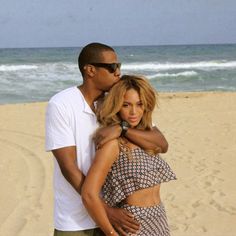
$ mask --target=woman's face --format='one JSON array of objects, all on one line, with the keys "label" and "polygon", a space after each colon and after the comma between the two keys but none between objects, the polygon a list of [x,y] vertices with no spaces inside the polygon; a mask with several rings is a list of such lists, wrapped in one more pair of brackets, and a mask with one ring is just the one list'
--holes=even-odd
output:
[{"label": "woman's face", "polygon": [[139,95],[137,91],[133,89],[130,89],[125,93],[124,98],[123,104],[119,113],[121,119],[126,121],[131,125],[129,126],[134,127],[138,125],[142,118],[144,112],[144,108]]}]

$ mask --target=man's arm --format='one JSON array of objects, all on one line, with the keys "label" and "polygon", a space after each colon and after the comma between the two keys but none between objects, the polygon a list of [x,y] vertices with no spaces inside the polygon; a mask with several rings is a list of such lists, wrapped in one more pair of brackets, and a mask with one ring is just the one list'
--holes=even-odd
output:
[{"label": "man's arm", "polygon": [[152,150],[158,148],[160,148],[160,152],[162,153],[166,153],[168,149],[168,143],[164,136],[159,129],[155,126],[152,130],[148,131],[139,130],[137,129],[129,128],[126,133],[125,136],[127,138],[137,145],[143,148],[148,150],[148,149]]},{"label": "man's arm", "polygon": [[[139,130],[134,128],[128,128],[127,133],[126,131],[125,137],[126,137],[132,142],[144,149],[151,150],[159,148],[161,153],[166,153],[168,149],[168,143],[164,136],[159,129],[155,126],[152,130],[148,131]],[[100,129],[97,133],[95,138],[95,142],[97,147],[98,148],[105,144],[107,142],[111,140],[119,137],[121,133],[121,128],[118,124],[113,126],[107,127]]]},{"label": "man's arm", "polygon": [[46,150],[52,152],[58,163],[60,168],[63,175],[66,179],[75,189],[80,194],[82,184],[84,179],[84,175],[79,169],[77,165],[77,158],[76,149],[73,131],[70,125],[70,117],[64,105],[55,101],[49,101],[46,112],[46,118],[45,125],[46,131],[45,135],[46,139]]},{"label": "man's arm", "polygon": [[66,179],[74,188],[79,194],[81,194],[81,190],[85,177],[81,171],[79,169],[77,165],[76,156],[76,148],[75,146],[71,146],[69,147],[65,147],[53,150],[52,151],[53,154],[57,160],[58,163],[60,167],[61,171],[63,175]]}]

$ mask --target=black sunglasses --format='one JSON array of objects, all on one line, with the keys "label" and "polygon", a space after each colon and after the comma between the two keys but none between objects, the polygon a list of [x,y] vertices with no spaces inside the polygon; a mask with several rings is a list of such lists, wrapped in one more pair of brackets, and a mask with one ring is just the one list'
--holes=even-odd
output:
[{"label": "black sunglasses", "polygon": [[101,67],[107,69],[110,73],[114,73],[119,67],[120,70],[121,66],[121,63],[88,63],[96,67]]}]

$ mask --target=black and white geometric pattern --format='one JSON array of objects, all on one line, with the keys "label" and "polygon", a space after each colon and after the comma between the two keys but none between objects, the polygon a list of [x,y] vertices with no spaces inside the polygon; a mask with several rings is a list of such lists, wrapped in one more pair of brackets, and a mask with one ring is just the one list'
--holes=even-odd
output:
[{"label": "black and white geometric pattern", "polygon": [[149,154],[140,148],[136,148],[130,151],[129,156],[126,151],[121,149],[120,152],[119,157],[116,162],[112,165],[111,169],[108,174],[103,188],[103,198],[109,205],[114,207],[119,205],[125,198],[133,193],[138,190],[146,188],[172,180],[176,179],[175,175],[168,164],[158,155],[153,155]]},{"label": "black and white geometric pattern", "polygon": [[135,234],[129,234],[127,235],[144,236],[170,236],[170,233],[168,224],[165,210],[164,206],[161,202],[160,205],[149,207],[144,207],[130,206],[126,204],[122,206],[121,207],[132,213],[137,221],[140,223],[140,230]]}]

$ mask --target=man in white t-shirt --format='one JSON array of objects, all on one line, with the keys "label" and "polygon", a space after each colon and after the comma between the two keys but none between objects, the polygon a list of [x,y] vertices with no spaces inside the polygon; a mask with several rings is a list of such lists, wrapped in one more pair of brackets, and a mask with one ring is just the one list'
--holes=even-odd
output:
[{"label": "man in white t-shirt", "polygon": [[[81,200],[80,193],[82,184],[90,166],[95,153],[95,147],[92,137],[98,126],[95,113],[95,106],[94,102],[112,87],[120,79],[120,64],[114,50],[110,47],[106,45],[98,43],[91,43],[84,47],[81,52],[78,59],[79,68],[83,77],[83,81],[82,85],[69,88],[62,91],[52,97],[48,104],[46,115],[46,151],[52,151],[54,158],[54,226],[55,224],[54,236],[63,236],[104,235],[89,216]],[[126,137],[146,149],[153,149],[153,147],[161,147],[163,153],[167,151],[168,145],[164,137],[158,129],[156,128],[151,131],[142,131],[129,128],[126,132]],[[109,218],[121,235],[126,235],[124,228],[133,234],[138,230],[139,224],[132,217],[129,213],[122,209],[114,209],[106,206],[106,210]],[[111,139],[119,137],[123,128],[118,125],[102,130],[98,146]]]}]

